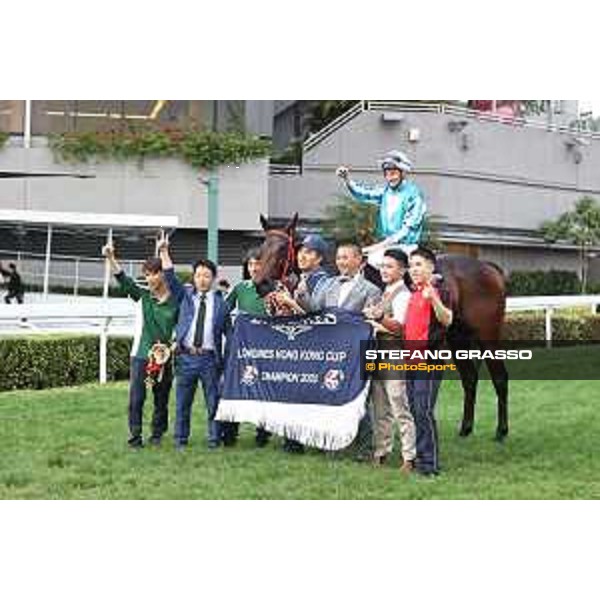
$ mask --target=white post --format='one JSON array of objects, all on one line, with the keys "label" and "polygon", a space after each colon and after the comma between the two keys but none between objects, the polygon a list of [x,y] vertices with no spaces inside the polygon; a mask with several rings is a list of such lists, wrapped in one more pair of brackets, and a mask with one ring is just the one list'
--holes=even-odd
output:
[{"label": "white post", "polygon": [[[105,270],[104,277],[103,296],[104,300],[108,298],[108,294],[110,277],[110,270],[111,268],[108,259],[105,259]],[[107,239],[107,243],[112,245],[113,241],[113,230],[111,227],[108,231]]]},{"label": "white post", "polygon": [[43,288],[43,297],[44,301],[47,300],[49,289],[49,280],[50,262],[51,256],[52,234],[52,225],[48,224],[45,263],[44,279]]},{"label": "white post", "polygon": [[107,317],[101,329],[99,341],[100,345],[99,350],[99,380],[100,384],[107,384],[107,352],[108,332],[108,328],[111,318]]},{"label": "white post", "polygon": [[545,308],[545,327],[546,347],[551,349],[552,345],[552,320],[553,308]]},{"label": "white post", "polygon": [[24,148],[30,148],[31,146],[31,100],[25,100],[24,128],[24,137],[23,142],[24,144]]},{"label": "white post", "polygon": [[74,292],[74,296],[78,295],[79,282],[80,264],[80,259],[76,257],[75,268],[75,275]]}]

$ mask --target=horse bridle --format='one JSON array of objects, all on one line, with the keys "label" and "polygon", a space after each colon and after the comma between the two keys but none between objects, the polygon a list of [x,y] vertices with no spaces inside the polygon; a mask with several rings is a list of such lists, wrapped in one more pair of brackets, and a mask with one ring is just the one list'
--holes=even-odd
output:
[{"label": "horse bridle", "polygon": [[274,235],[285,238],[287,242],[287,250],[286,257],[284,262],[284,266],[281,277],[285,279],[289,273],[293,264],[295,260],[295,252],[293,239],[293,235],[292,235],[284,230],[274,229],[266,231],[266,235]]}]

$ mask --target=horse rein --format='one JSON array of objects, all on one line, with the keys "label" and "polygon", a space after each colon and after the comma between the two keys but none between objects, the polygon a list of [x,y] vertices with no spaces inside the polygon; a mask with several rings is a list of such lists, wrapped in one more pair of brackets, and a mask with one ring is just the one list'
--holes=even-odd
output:
[{"label": "horse rein", "polygon": [[275,229],[271,229],[264,233],[267,235],[274,235],[285,238],[287,242],[287,251],[285,259],[281,277],[285,279],[289,273],[295,259],[295,252],[294,247],[293,236],[283,230]]}]

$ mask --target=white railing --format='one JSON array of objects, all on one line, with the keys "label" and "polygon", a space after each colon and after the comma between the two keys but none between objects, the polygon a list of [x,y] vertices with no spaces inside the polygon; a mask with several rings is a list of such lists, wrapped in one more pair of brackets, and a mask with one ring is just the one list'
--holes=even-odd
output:
[{"label": "white railing", "polygon": [[507,304],[506,308],[507,312],[513,312],[537,310],[543,310],[545,315],[545,338],[547,347],[551,347],[552,343],[552,319],[554,311],[557,309],[577,307],[590,307],[592,314],[596,314],[597,307],[600,305],[600,295],[575,295],[573,296],[565,296],[511,297],[507,298]]},{"label": "white railing", "polygon": [[301,175],[301,165],[284,164],[269,164],[269,175]]},{"label": "white railing", "polygon": [[474,110],[460,105],[437,103],[415,103],[399,101],[364,101],[364,111],[392,111],[417,112],[426,112],[466,117],[486,121],[546,130],[556,132],[574,134],[592,138],[600,139],[600,132],[595,132],[584,128],[559,125],[547,119],[513,116],[500,113]]},{"label": "white railing", "polygon": [[591,131],[580,127],[570,127],[556,124],[552,121],[527,117],[514,117],[509,115],[476,110],[461,106],[441,103],[422,103],[406,101],[360,101],[345,113],[308,138],[302,147],[305,152],[309,150],[336,131],[359,114],[365,111],[380,111],[416,113],[432,113],[471,118],[481,121],[493,122],[513,126],[540,129],[553,132],[564,133],[596,139],[600,139],[600,132]]},{"label": "white railing", "polygon": [[[107,344],[109,335],[132,335],[135,316],[135,304],[127,299],[101,299],[87,298],[69,301],[16,305],[0,305],[0,335],[4,336],[38,334],[77,333],[98,335],[100,345],[99,378],[100,383],[107,383]],[[507,298],[507,312],[538,310],[545,310],[546,340],[548,347],[552,342],[552,318],[554,310],[561,308],[588,306],[594,314],[600,303],[600,295],[572,296],[511,297]]]},{"label": "white railing", "polygon": [[304,152],[309,150],[321,141],[342,127],[347,123],[353,119],[364,110],[364,103],[360,101],[330,123],[316,133],[312,135],[304,142],[303,147]]},{"label": "white railing", "polygon": [[[105,259],[52,253],[50,267],[50,286],[60,286],[64,288],[71,288],[76,296],[83,287],[102,287],[104,282]],[[25,285],[42,285],[44,277],[45,254],[0,249],[0,259],[4,263],[15,262]],[[126,273],[133,277],[136,269],[144,262],[140,260],[123,260],[122,264]]]},{"label": "white railing", "polygon": [[127,299],[98,299],[88,298],[84,301],[81,299],[65,302],[13,305],[0,305],[0,335],[7,336],[30,334],[54,334],[75,333],[97,335],[99,339],[99,380],[103,385],[107,380],[107,345],[109,335],[130,335],[133,330],[135,315],[135,305]]}]

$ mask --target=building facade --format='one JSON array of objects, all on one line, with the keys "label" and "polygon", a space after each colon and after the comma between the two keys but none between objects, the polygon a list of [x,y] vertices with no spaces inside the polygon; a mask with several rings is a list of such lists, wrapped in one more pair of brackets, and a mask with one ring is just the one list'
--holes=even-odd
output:
[{"label": "building facade", "polygon": [[[283,219],[299,207],[306,222],[318,223],[324,217],[324,208],[336,202],[346,189],[334,175],[337,165],[350,166],[352,178],[376,184],[383,182],[377,161],[389,149],[403,149],[416,165],[411,176],[424,191],[429,213],[441,218],[440,236],[450,252],[461,252],[496,262],[507,270],[578,269],[577,249],[566,245],[547,245],[538,232],[544,221],[554,219],[571,208],[583,194],[600,198],[600,137],[589,132],[579,132],[557,122],[556,117],[539,121],[513,118],[455,107],[394,102],[362,102],[328,127],[305,141],[302,166],[298,173],[272,174],[269,186],[269,206],[271,215]],[[591,258],[592,272],[599,276],[597,259]],[[572,105],[564,104],[561,123],[569,120],[565,112]]]},{"label": "building facade", "polygon": [[[542,223],[570,209],[583,194],[600,198],[600,138],[594,134],[569,128],[577,113],[576,101],[555,101],[552,113],[537,121],[506,112],[475,111],[455,106],[394,101],[363,101],[304,142],[301,166],[277,170],[266,158],[239,165],[226,165],[218,168],[219,214],[219,261],[229,274],[238,273],[243,254],[260,240],[259,213],[284,223],[297,210],[304,231],[317,229],[325,216],[324,209],[336,203],[345,191],[334,173],[337,165],[348,165],[354,178],[374,183],[382,181],[377,161],[387,150],[398,148],[407,152],[416,166],[411,176],[424,191],[430,213],[441,220],[440,236],[450,250],[494,261],[507,270],[578,269],[577,249],[564,245],[547,245],[537,231]],[[0,131],[11,135],[0,152],[0,209],[177,215],[180,226],[173,240],[177,262],[185,265],[206,252],[208,191],[204,182],[208,173],[171,158],[119,162],[110,159],[74,164],[59,162],[48,147],[48,136],[56,133],[112,130],[144,123],[181,128],[193,126],[219,131],[240,130],[272,139],[275,153],[303,136],[311,101],[169,101],[44,100],[38,101],[0,101]],[[0,251],[43,252],[44,237],[10,223],[0,223]],[[53,248],[58,253],[95,256],[102,241],[94,232],[56,231]],[[152,238],[130,234],[118,241],[129,259],[139,260],[152,250]],[[599,260],[591,257],[591,278],[600,278]]]},{"label": "building facade", "polygon": [[[272,134],[273,113],[272,102],[248,101],[49,101],[41,100],[28,103],[24,101],[0,101],[0,130],[11,135],[0,152],[0,210],[31,210],[40,211],[174,215],[178,217],[180,225],[173,238],[174,253],[178,264],[188,264],[205,254],[207,246],[208,204],[207,170],[194,168],[179,159],[169,158],[119,161],[104,159],[73,163],[62,162],[49,148],[48,139],[50,135],[74,132],[106,132],[143,125],[176,128],[200,127],[221,132],[233,130],[270,138]],[[258,241],[259,213],[268,214],[268,157],[237,165],[222,165],[216,170],[218,186],[219,261],[227,274],[237,274],[244,252]],[[6,222],[0,224],[0,257],[14,258],[14,253],[37,255],[44,253],[45,242],[44,232]],[[63,227],[54,231],[52,252],[61,255],[89,257],[97,256],[103,241],[98,231],[78,231]],[[119,235],[116,240],[127,259],[142,260],[153,248],[153,233]]]}]

